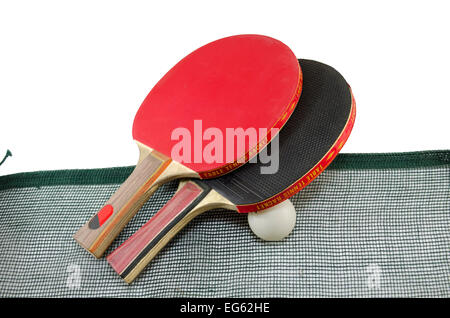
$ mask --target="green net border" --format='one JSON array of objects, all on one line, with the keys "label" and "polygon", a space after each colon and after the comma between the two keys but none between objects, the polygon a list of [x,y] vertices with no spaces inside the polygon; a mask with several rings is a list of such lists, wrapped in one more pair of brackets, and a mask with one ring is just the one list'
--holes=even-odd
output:
[{"label": "green net border", "polygon": [[[20,173],[3,176],[0,176],[0,190],[13,188],[34,187],[61,185],[84,185],[107,184],[119,184],[123,182],[133,170],[134,166],[127,166],[121,167],[91,169],[54,170]],[[426,151],[395,153],[354,153],[340,154],[327,169],[348,170],[375,169],[401,169],[436,166],[446,165],[450,165],[450,150],[435,150],[433,151]]]}]

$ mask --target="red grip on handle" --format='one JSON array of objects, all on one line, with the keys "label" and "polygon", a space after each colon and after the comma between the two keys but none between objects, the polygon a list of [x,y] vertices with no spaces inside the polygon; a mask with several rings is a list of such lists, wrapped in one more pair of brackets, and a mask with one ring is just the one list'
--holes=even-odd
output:
[{"label": "red grip on handle", "polygon": [[168,227],[174,219],[188,207],[203,191],[202,189],[192,182],[188,182],[169,200],[163,208],[159,211],[143,226],[120,246],[107,256],[107,260],[117,273],[121,274],[131,263],[141,253],[152,243],[158,243],[153,241],[165,230],[170,230]]}]

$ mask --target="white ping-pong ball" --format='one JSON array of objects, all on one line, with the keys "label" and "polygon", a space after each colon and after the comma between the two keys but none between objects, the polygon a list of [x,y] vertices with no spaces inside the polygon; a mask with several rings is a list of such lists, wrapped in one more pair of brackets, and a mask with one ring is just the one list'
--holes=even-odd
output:
[{"label": "white ping-pong ball", "polygon": [[292,232],[296,222],[296,213],[295,208],[290,200],[286,200],[275,206],[258,212],[248,213],[248,222],[251,229],[254,233],[256,235],[260,238],[267,241],[279,241],[285,238]]}]

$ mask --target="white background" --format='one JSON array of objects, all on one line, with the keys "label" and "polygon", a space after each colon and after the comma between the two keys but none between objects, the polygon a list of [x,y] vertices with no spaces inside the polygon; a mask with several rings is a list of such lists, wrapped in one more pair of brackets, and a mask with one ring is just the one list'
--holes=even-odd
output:
[{"label": "white background", "polygon": [[313,59],[332,65],[345,77],[352,87],[357,103],[357,118],[353,132],[343,152],[396,152],[450,148],[449,108],[450,38],[450,9],[446,1],[377,1],[370,4],[365,1],[162,1],[154,4],[150,1],[0,1],[0,161],[8,148],[14,153],[0,168],[0,175],[26,171],[135,165],[139,154],[131,136],[131,128],[135,112],[150,89],[176,62],[196,48],[213,40],[234,34],[255,33],[272,36],[286,43],[301,58]]}]

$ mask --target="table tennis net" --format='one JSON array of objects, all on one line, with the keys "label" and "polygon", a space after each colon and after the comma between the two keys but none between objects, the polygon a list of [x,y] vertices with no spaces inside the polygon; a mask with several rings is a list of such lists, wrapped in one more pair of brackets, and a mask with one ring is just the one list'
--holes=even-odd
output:
[{"label": "table tennis net", "polygon": [[[80,170],[47,171],[0,176],[0,296],[5,297],[289,297],[450,297],[450,151],[428,151],[424,152],[381,154],[341,154],[330,167],[305,189],[291,199],[297,210],[297,222],[293,233],[282,242],[264,242],[257,238],[248,227],[246,215],[224,210],[216,210],[198,217],[179,233],[156,257],[132,285],[125,284],[104,259],[94,259],[71,238],[73,234],[114,192],[131,171],[132,167]],[[122,232],[107,252],[109,253],[145,223],[175,192],[178,183],[172,182],[161,187]]]}]

